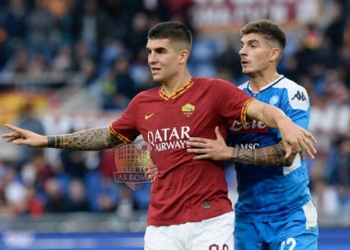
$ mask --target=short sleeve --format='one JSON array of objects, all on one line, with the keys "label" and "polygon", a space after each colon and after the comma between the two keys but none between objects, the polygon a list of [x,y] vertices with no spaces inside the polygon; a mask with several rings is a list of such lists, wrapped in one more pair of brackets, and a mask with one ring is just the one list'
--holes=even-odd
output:
[{"label": "short sleeve", "polygon": [[247,123],[246,114],[248,105],[253,101],[253,98],[230,82],[219,79],[215,79],[215,82],[212,83],[213,87],[213,98],[215,101],[215,106],[218,111],[222,116],[231,120],[232,119],[240,121],[245,124]]},{"label": "short sleeve", "polygon": [[118,137],[121,140],[126,143],[129,143],[133,141],[140,134],[138,130],[137,129],[136,121],[138,105],[138,96],[137,96],[133,99],[132,99],[127,108],[120,118],[114,121],[109,125],[109,129],[111,133]]}]

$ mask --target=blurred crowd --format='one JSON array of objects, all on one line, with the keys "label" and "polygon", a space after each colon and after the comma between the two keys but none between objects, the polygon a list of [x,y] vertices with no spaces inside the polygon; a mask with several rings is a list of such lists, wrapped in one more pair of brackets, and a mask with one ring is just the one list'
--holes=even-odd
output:
[{"label": "blurred crowd", "polygon": [[[197,33],[191,22],[190,16],[191,0],[0,0],[0,80],[11,84],[0,84],[0,93],[19,88],[13,81],[13,76],[24,75],[28,82],[24,89],[46,90],[52,87],[52,79],[64,76],[61,85],[55,86],[55,91],[59,91],[61,86],[82,89],[97,100],[97,108],[102,112],[116,112],[125,109],[131,98],[141,91],[156,86],[153,82],[148,68],[145,47],[148,29],[160,21],[175,20],[187,23],[194,35],[193,51],[189,63],[190,73],[195,76],[216,77],[226,79],[238,85],[247,79],[241,72],[239,49],[239,32],[211,36]],[[350,208],[350,107],[349,103],[350,75],[350,18],[347,14],[350,9],[350,2],[343,0],[327,1],[327,20],[321,23],[308,23],[304,27],[287,32],[288,38],[287,46],[279,67],[280,73],[302,85],[308,90],[312,106],[310,129],[318,139],[316,160],[307,159],[311,179],[310,186],[320,213],[333,214],[344,208]],[[115,182],[113,175],[113,149],[102,152],[78,152],[66,150],[36,149],[18,147],[17,157],[11,161],[0,161],[0,217],[27,214],[38,216],[44,213],[85,212],[115,212],[122,217],[131,217],[134,211],[146,210],[149,202],[150,184],[145,184],[135,192],[124,184]],[[77,126],[63,117],[49,120],[38,114],[29,101],[22,109],[15,124],[41,134],[69,133],[88,125]],[[234,167],[226,166],[231,198],[235,199]],[[44,76],[46,80],[43,84],[29,85]],[[60,102],[65,102],[65,96],[61,96]]]}]

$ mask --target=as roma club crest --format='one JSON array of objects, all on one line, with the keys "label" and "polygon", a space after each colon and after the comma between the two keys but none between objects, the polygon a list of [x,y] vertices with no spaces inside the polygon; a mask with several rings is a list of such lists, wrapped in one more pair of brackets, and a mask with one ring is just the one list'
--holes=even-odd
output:
[{"label": "as roma club crest", "polygon": [[145,183],[149,182],[145,175],[144,168],[153,161],[151,159],[151,154],[152,146],[144,140],[140,140],[133,143],[121,145],[115,148],[114,154],[114,158],[115,166],[117,171],[114,174],[114,178],[116,182],[122,182],[126,184],[130,188],[135,191],[135,190],[141,188]]},{"label": "as roma club crest", "polygon": [[195,110],[195,106],[189,103],[185,104],[184,107],[183,105],[181,109],[183,114],[187,117],[191,117],[193,114]]}]

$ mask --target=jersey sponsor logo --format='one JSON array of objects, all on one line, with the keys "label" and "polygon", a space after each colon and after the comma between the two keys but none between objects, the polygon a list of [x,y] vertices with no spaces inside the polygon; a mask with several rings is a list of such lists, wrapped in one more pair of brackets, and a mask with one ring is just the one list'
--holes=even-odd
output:
[{"label": "jersey sponsor logo", "polygon": [[145,114],[145,120],[147,120],[152,117],[155,113],[150,113],[152,114]]},{"label": "jersey sponsor logo", "polygon": [[252,142],[246,143],[242,142],[240,143],[235,143],[235,147],[237,148],[250,149],[255,149],[260,148],[260,143],[256,142]]},{"label": "jersey sponsor logo", "polygon": [[233,134],[237,134],[256,133],[267,133],[268,131],[268,126],[261,121],[253,120],[251,123],[247,124],[241,124],[243,123],[236,120],[234,120],[230,128],[230,132]]},{"label": "jersey sponsor logo", "polygon": [[189,103],[185,104],[184,106],[182,106],[181,110],[186,117],[188,117],[192,116],[195,110],[195,106]]},{"label": "jersey sponsor logo", "polygon": [[156,151],[163,151],[172,149],[185,148],[187,147],[186,143],[190,137],[189,133],[190,131],[190,127],[188,126],[180,126],[182,127],[178,127],[166,128],[158,129],[155,131],[148,131],[147,136],[147,141],[153,146]]},{"label": "jersey sponsor logo", "polygon": [[305,92],[298,91],[297,92],[293,97],[291,100],[298,99],[296,100],[303,101],[307,101],[307,99],[304,93]]}]

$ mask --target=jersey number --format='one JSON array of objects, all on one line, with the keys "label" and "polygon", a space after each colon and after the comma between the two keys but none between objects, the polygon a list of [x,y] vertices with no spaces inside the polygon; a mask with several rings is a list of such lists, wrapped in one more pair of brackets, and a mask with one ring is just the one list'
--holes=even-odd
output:
[{"label": "jersey number", "polygon": [[209,250],[229,250],[229,249],[228,245],[224,244],[221,249],[220,246],[216,244],[213,244],[209,246]]},{"label": "jersey number", "polygon": [[[281,244],[281,248],[279,249],[284,250],[294,250],[296,245],[296,240],[293,238],[288,238],[287,240],[282,242]],[[285,247],[289,247],[290,248],[285,248]]]}]

